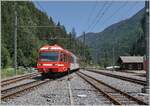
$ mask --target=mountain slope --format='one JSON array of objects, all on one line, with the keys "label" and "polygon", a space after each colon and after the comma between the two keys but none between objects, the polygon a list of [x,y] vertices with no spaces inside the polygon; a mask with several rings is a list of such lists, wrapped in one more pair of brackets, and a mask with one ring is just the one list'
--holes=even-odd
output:
[{"label": "mountain slope", "polygon": [[[112,61],[113,51],[113,46],[114,48],[114,54],[115,60],[121,55],[133,55],[132,49],[134,44],[138,41],[141,36],[143,36],[143,31],[141,23],[142,18],[143,20],[144,14],[144,9],[143,9],[136,14],[130,18],[119,22],[112,25],[107,28],[103,31],[98,33],[88,33],[84,36],[86,36],[86,43],[90,48],[91,52],[90,52],[92,56],[94,61],[99,63],[100,64],[104,65],[105,62],[110,65],[111,65]],[[83,39],[83,35],[82,34],[79,38],[80,40]],[[135,54],[138,55],[138,54],[139,53]]]}]

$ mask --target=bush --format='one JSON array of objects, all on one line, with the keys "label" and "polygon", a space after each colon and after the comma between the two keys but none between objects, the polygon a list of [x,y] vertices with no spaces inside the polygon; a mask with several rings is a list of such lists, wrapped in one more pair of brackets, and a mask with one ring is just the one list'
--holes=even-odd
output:
[{"label": "bush", "polygon": [[16,76],[14,75],[19,75],[27,73],[27,71],[25,69],[19,68],[16,70],[16,74],[14,71],[14,68],[3,68],[5,69],[1,69],[1,78],[3,79],[9,77]]},{"label": "bush", "polygon": [[6,49],[6,48],[2,46],[1,53],[2,53],[1,58],[2,56],[1,61],[2,63],[1,64],[2,68],[5,68],[11,65],[12,62],[11,61],[10,55],[8,51],[8,49]]}]

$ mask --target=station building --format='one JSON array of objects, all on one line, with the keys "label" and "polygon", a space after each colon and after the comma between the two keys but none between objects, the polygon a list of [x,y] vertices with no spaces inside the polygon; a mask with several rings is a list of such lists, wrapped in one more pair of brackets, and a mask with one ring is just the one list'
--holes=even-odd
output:
[{"label": "station building", "polygon": [[143,61],[143,56],[120,56],[117,62],[120,67],[121,70],[143,70],[143,63],[144,59]]}]

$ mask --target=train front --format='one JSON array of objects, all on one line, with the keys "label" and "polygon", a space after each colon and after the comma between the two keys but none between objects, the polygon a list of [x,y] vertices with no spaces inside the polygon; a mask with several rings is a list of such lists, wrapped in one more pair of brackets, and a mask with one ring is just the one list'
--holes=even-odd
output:
[{"label": "train front", "polygon": [[60,47],[56,45],[52,46],[47,45],[42,47],[39,49],[39,55],[37,63],[37,67],[38,71],[39,72],[43,75],[49,73],[56,73],[63,72],[65,68],[65,67],[66,66],[59,61],[60,55],[60,51],[64,50]]}]

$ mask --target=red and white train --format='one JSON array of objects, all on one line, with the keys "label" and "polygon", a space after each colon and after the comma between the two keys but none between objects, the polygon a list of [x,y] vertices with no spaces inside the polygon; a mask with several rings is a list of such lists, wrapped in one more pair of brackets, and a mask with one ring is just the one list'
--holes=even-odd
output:
[{"label": "red and white train", "polygon": [[45,45],[40,48],[38,52],[39,52],[39,54],[37,62],[37,66],[38,72],[42,73],[42,75],[44,75],[48,73],[62,73],[67,72],[71,70],[78,70],[80,68],[79,65],[79,58],[77,57],[72,53],[55,44],[56,45],[49,46],[51,45]]}]

